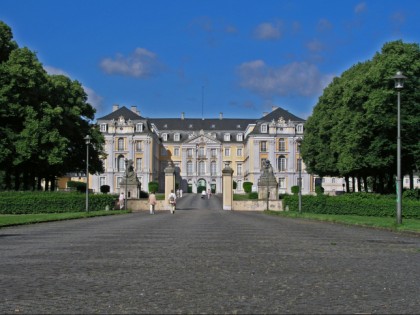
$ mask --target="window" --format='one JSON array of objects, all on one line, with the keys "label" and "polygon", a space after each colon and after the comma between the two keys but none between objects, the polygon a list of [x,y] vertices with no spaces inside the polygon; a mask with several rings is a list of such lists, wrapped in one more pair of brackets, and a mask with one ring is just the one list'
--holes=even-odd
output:
[{"label": "window", "polygon": [[166,133],[162,134],[162,137],[163,141],[167,141],[168,139],[168,135],[169,134]]},{"label": "window", "polygon": [[177,147],[175,148],[174,149],[174,156],[179,156],[180,155],[180,151],[178,147]]},{"label": "window", "polygon": [[285,156],[282,155],[278,157],[278,164],[277,162],[278,171],[282,172],[286,171],[286,160]]},{"label": "window", "polygon": [[161,150],[161,156],[167,156],[168,151],[167,150],[165,147],[162,147]]},{"label": "window", "polygon": [[285,178],[281,177],[280,179],[279,177],[279,188],[284,189],[286,188],[286,182]]},{"label": "window", "polygon": [[278,151],[284,152],[285,150],[286,152],[286,145],[285,140],[284,138],[280,138],[278,141]]},{"label": "window", "polygon": [[106,177],[100,177],[99,184],[100,182],[100,187],[104,185],[106,185]]},{"label": "window", "polygon": [[187,156],[189,157],[193,157],[193,149],[192,148],[188,148],[187,151]]},{"label": "window", "polygon": [[243,141],[243,135],[244,134],[241,133],[237,134],[237,141]]},{"label": "window", "polygon": [[216,162],[214,161],[212,161],[210,165],[211,172],[211,176],[216,176]]},{"label": "window", "polygon": [[237,148],[237,156],[242,156],[242,148]]},{"label": "window", "polygon": [[225,156],[230,156],[230,148],[225,148],[224,153],[225,151]]},{"label": "window", "polygon": [[237,174],[238,176],[242,176],[242,164],[237,164]]},{"label": "window", "polygon": [[228,133],[226,134],[224,134],[224,141],[230,141],[230,134]]},{"label": "window", "polygon": [[242,191],[243,189],[243,185],[241,180],[238,180],[237,182],[237,186],[236,190],[238,191]]},{"label": "window", "polygon": [[142,146],[143,148],[143,144],[142,141],[137,141],[136,144],[136,150],[137,152],[141,152],[143,151]]},{"label": "window", "polygon": [[260,151],[263,152],[267,152],[267,142],[265,141],[261,141],[260,144]]},{"label": "window", "polygon": [[102,132],[106,132],[107,130],[107,124],[100,124],[100,131]]},{"label": "window", "polygon": [[124,150],[124,138],[119,138],[118,141],[118,150]]},{"label": "window", "polygon": [[331,180],[332,183],[335,183],[336,182],[336,178],[333,177]]},{"label": "window", "polygon": [[141,158],[137,158],[136,161],[136,170],[137,172],[141,171],[142,167],[142,160]]},{"label": "window", "polygon": [[193,173],[193,165],[192,161],[188,161],[187,164],[187,175],[192,175]]},{"label": "window", "polygon": [[180,134],[179,133],[175,133],[174,136],[174,141],[180,141]]},{"label": "window", "polygon": [[262,124],[261,127],[261,133],[267,133],[267,124]]},{"label": "window", "polygon": [[124,157],[125,156],[122,155],[118,156],[117,161],[117,169],[120,173],[121,172],[125,170],[125,162]]},{"label": "window", "polygon": [[142,132],[143,130],[143,123],[137,123],[136,126],[136,132]]},{"label": "window", "polygon": [[121,182],[123,178],[122,177],[118,177],[116,178],[117,182],[117,188],[120,188],[121,186]]},{"label": "window", "polygon": [[217,155],[217,150],[213,148],[211,150],[211,155],[212,157],[216,157]]},{"label": "window", "polygon": [[205,163],[204,161],[200,161],[198,167],[199,165],[198,174],[199,175],[205,175]]},{"label": "window", "polygon": [[198,153],[199,157],[204,157],[205,155],[205,148],[203,147],[199,147],[198,149]]},{"label": "window", "polygon": [[296,129],[297,133],[303,133],[303,126],[304,125],[300,124],[298,125],[297,125]]}]

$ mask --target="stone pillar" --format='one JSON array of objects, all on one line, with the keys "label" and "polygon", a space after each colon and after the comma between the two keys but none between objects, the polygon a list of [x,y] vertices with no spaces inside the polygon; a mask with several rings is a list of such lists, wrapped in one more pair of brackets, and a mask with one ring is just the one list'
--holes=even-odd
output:
[{"label": "stone pillar", "polygon": [[223,192],[223,210],[232,210],[233,198],[233,173],[233,169],[229,166],[230,162],[229,162],[225,164],[225,168],[222,170]]},{"label": "stone pillar", "polygon": [[175,169],[174,165],[171,160],[168,166],[164,169],[165,177],[165,204],[169,205],[168,199],[172,189],[174,193],[175,191]]}]

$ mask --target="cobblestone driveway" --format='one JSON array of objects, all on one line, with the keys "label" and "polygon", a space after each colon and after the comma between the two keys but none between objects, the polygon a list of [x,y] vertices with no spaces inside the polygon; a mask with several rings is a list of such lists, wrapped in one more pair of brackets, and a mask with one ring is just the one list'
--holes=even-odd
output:
[{"label": "cobblestone driveway", "polygon": [[190,209],[178,210],[173,216],[168,212],[159,212],[153,216],[143,212],[124,215],[49,223],[0,229],[0,299],[0,313],[102,313],[227,313],[231,314],[260,313],[420,313],[420,238],[383,231],[324,223],[275,217],[261,213]]}]

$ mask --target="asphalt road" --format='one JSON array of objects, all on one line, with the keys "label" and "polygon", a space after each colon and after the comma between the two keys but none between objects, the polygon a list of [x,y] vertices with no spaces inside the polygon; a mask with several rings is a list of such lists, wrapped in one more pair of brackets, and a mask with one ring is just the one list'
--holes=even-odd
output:
[{"label": "asphalt road", "polygon": [[[179,207],[175,214],[161,211],[152,216],[146,211],[124,215],[46,223],[0,229],[0,313],[17,314],[122,314],[225,313],[229,314],[292,313],[358,314],[362,313],[397,314],[420,314],[420,237],[385,231],[271,216],[260,212],[241,212],[220,210],[217,199],[204,200],[185,197],[178,202]],[[209,208],[198,209],[199,202],[208,203]]]}]

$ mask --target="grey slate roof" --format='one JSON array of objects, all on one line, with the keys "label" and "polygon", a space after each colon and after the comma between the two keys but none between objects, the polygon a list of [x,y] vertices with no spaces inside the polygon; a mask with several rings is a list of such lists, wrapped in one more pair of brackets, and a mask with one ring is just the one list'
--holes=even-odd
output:
[{"label": "grey slate roof", "polygon": [[299,121],[304,122],[305,120],[294,115],[287,111],[282,108],[278,107],[278,108],[268,114],[259,119],[268,122],[274,120],[272,119],[277,120],[282,116],[285,121],[292,120],[290,121],[301,122]]},{"label": "grey slate roof", "polygon": [[191,131],[197,131],[201,130],[212,131],[212,130],[217,131],[244,131],[249,124],[255,123],[255,119],[210,119],[188,118],[180,119],[182,118],[150,118],[149,121],[155,125],[159,130],[160,132],[164,132],[164,130]]},{"label": "grey slate roof", "polygon": [[116,120],[121,116],[123,116],[126,120],[130,119],[131,120],[137,120],[144,119],[144,118],[135,113],[131,110],[123,106],[117,110],[107,115],[97,119],[98,121],[101,120],[112,120],[112,119]]}]

